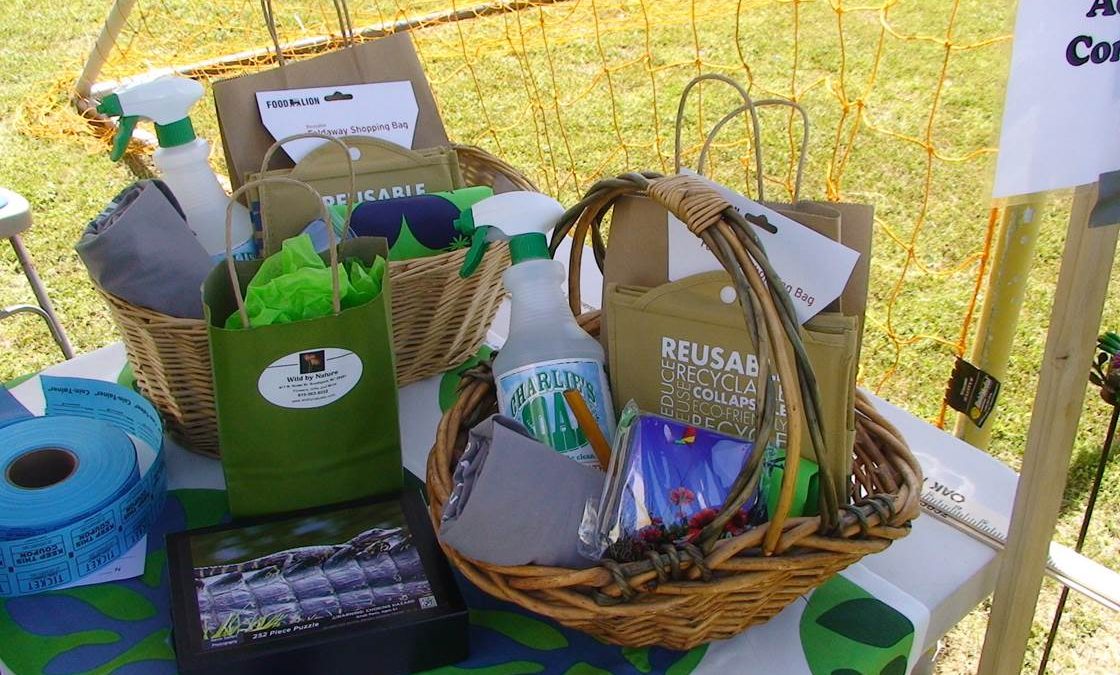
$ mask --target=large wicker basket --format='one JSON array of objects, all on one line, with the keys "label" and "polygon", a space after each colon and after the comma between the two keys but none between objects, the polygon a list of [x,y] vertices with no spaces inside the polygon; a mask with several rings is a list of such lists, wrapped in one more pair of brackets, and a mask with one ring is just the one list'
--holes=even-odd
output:
[{"label": "large wicker basket", "polygon": [[[723,524],[757,483],[757,464],[746,467],[737,485],[744,485],[695,543],[665,550],[640,563],[606,564],[584,570],[526,566],[497,566],[467,558],[445,545],[444,549],[455,566],[484,591],[611,643],[627,646],[660,645],[680,649],[738,634],[750,626],[768,620],[791,602],[867,554],[881,551],[909,531],[909,521],[918,515],[922,471],[898,432],[861,396],[856,408],[858,429],[850,494],[827,506],[822,483],[821,517],[787,517],[794,481],[783,481],[780,502],[772,521],[731,538],[720,538]],[[624,195],[646,195],[673,211],[718,254],[743,296],[745,285],[757,290],[752,313],[775,334],[788,338],[769,341],[774,363],[782,384],[790,420],[790,447],[799,447],[795,439],[811,424],[814,406],[806,396],[805,421],[795,412],[802,408],[802,392],[813,378],[790,345],[800,340],[795,323],[785,325],[780,290],[765,289],[752,262],[757,260],[766,272],[770,267],[743,219],[714,192],[692,178],[630,174],[599,183],[568,216],[552,243],[574,228],[569,299],[574,309],[579,307],[578,283],[581,261],[581,243],[595,229],[615,200]],[[483,370],[464,384],[456,404],[443,416],[426,470],[431,516],[437,527],[452,486],[452,472],[470,426],[496,410],[493,382]],[[598,332],[597,313],[578,317],[588,332]],[[794,477],[797,453],[791,453],[784,476]],[[603,255],[602,237],[594,236],[595,252],[600,263]]]},{"label": "large wicker basket", "polygon": [[[466,249],[415,260],[391,262],[393,331],[397,382],[399,387],[451,369],[473,356],[481,346],[504,295],[500,277],[509,264],[508,250],[504,244],[492,247],[475,274],[464,280],[458,274],[466,254]],[[99,289],[121,334],[141,393],[154,402],[163,415],[168,429],[191,450],[218,457],[219,453],[217,426],[206,326],[204,320],[174,318],[130,303]],[[465,182],[469,185],[491,185],[498,191],[537,189],[520,172],[482,149],[466,146],[455,146]]]}]

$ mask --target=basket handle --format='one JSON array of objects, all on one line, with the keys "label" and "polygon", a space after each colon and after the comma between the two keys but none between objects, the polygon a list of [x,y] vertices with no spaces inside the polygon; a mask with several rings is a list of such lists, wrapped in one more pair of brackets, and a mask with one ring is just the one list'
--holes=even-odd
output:
[{"label": "basket handle", "polygon": [[[762,548],[767,555],[775,551],[792,503],[802,439],[806,428],[822,475],[820,491],[821,531],[832,532],[839,522],[840,505],[824,455],[822,416],[816,379],[803,344],[793,305],[783,283],[767,284],[764,279],[778,279],[752,227],[721,196],[699,178],[685,175],[666,177],[651,173],[631,173],[597,182],[577,205],[565,212],[553,234],[552,252],[569,231],[574,234],[569,271],[569,302],[574,315],[580,312],[579,284],[583,244],[589,232],[596,234],[604,217],[618,199],[625,196],[647,196],[681,219],[715,254],[735,284],[747,327],[757,342],[762,362],[773,360],[785,397],[789,426],[785,469],[777,507],[763,540]],[[777,397],[769,394],[774,383],[764,374],[764,391],[760,398],[763,411],[755,430],[755,451],[733,485],[731,495],[714,520],[701,532],[700,541],[705,552],[711,549],[726,523],[751,495],[760,480],[764,450],[770,439],[770,413]],[[603,260],[596,254],[601,270]]]},{"label": "basket handle", "polygon": [[[319,192],[307,183],[287,177],[279,176],[259,178],[245,183],[232,193],[226,212],[225,232],[226,236],[226,262],[235,296],[238,311],[242,321],[242,326],[248,328],[250,324],[243,296],[237,276],[235,263],[232,252],[233,245],[232,230],[233,209],[237,199],[251,188],[267,183],[280,183],[298,186],[307,191],[317,200],[327,230],[332,284],[332,301],[334,315],[341,313],[338,255],[338,242],[325,205]],[[266,227],[262,217],[262,230]]]},{"label": "basket handle", "polygon": [[[758,194],[761,201],[764,190],[762,170],[762,159],[761,148],[757,142],[761,137],[760,127],[755,106],[747,90],[735,80],[725,75],[714,73],[707,73],[694,78],[687,83],[681,94],[675,120],[674,161],[674,172],[679,174],[682,166],[682,154],[681,139],[685,108],[687,101],[692,89],[703,81],[712,80],[725,83],[733,87],[740,95],[744,104],[734,113],[732,117],[743,111],[749,111],[753,130],[755,162],[756,168],[755,175]],[[710,143],[712,136],[729,120],[725,117],[706,138],[705,147]],[[702,165],[700,165],[697,172],[702,173]]]},{"label": "basket handle", "polygon": [[[356,187],[356,173],[353,159],[350,153],[351,148],[341,139],[324,134],[313,132],[307,132],[287,136],[278,140],[271,144],[264,154],[259,174],[263,176],[268,171],[271,161],[277,150],[281,149],[285,143],[296,140],[314,138],[329,141],[342,149],[347,163],[349,187],[346,214],[344,220],[343,233],[349,226],[352,214],[358,197]],[[261,213],[265,213],[265,204],[267,191],[260,191]],[[329,219],[324,221],[328,229],[334,228]]]},{"label": "basket handle", "polygon": [[[277,61],[282,68],[287,62],[281,46],[275,21],[275,14],[271,0],[260,0],[260,4],[265,23],[274,47]],[[348,6],[346,0],[332,0],[338,20],[344,46],[351,46],[354,42],[354,32]]]},{"label": "basket handle", "polygon": [[[726,124],[744,112],[749,112],[755,125],[755,133],[758,133],[757,109],[766,106],[777,105],[789,107],[800,113],[802,120],[802,139],[799,150],[799,159],[796,172],[793,197],[793,203],[799,202],[804,169],[807,159],[807,153],[809,141],[810,123],[807,113],[801,105],[791,100],[776,98],[753,102],[749,102],[730,112],[715,124],[709,133],[701,149],[697,162],[697,173],[704,175],[709,151],[717,135]],[[758,197],[760,201],[765,198],[760,180]],[[756,175],[761,177],[763,169],[759,162],[756,166]],[[756,148],[760,148],[757,135],[754,140]],[[756,153],[756,160],[760,162],[760,155]]]}]

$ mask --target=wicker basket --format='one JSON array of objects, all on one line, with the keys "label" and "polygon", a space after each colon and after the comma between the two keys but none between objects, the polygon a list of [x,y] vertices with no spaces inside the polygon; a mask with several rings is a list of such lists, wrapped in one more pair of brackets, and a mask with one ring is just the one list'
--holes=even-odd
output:
[{"label": "wicker basket", "polygon": [[[757,485],[757,461],[745,468],[733,497],[695,543],[650,554],[650,560],[575,570],[534,566],[497,566],[466,558],[445,545],[444,549],[455,566],[482,590],[613,644],[635,647],[655,644],[680,649],[732,636],[779,613],[789,603],[869,553],[878,552],[909,532],[909,521],[918,515],[921,469],[898,432],[861,396],[857,404],[857,438],[850,495],[827,507],[823,474],[821,516],[787,518],[799,453],[790,453],[774,520],[732,538],[720,538],[723,524]],[[631,174],[599,183],[567,216],[552,244],[573,228],[577,244],[593,232],[618,196],[647,195],[675,213],[718,254],[743,296],[745,284],[759,291],[748,302],[765,331],[787,339],[769,340],[762,334],[782,383],[789,416],[790,448],[807,429],[812,434],[814,404],[808,395],[802,408],[802,391],[813,383],[811,369],[796,355],[797,323],[783,323],[793,310],[771,289],[765,288],[752,262],[757,260],[765,272],[773,272],[742,218],[709,188],[689,177],[660,178],[653,174]],[[427,466],[431,518],[437,525],[452,487],[452,471],[465,443],[466,432],[475,422],[496,411],[493,383],[485,371],[467,380],[455,405],[443,416]],[[578,309],[581,246],[573,244],[568,300]],[[588,332],[598,332],[598,314],[578,317]],[[602,238],[594,235],[594,250],[601,263],[603,253]]]},{"label": "wicker basket", "polygon": [[[464,280],[457,274],[467,253],[466,249],[415,260],[391,262],[393,331],[397,382],[399,387],[451,369],[473,356],[483,342],[504,294],[500,276],[509,264],[508,248],[504,244],[492,247],[475,274]],[[219,456],[217,425],[206,326],[204,320],[175,318],[132,304],[99,289],[121,334],[141,393],[154,402],[163,415],[168,429],[191,450],[213,456]],[[455,146],[465,181],[470,185],[491,185],[497,191],[536,190],[534,185],[514,168],[480,148]]]}]

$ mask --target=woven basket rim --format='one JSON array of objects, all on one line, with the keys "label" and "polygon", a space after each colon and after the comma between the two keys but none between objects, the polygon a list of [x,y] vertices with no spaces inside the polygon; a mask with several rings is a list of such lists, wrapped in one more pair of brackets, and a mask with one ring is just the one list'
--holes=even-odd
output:
[{"label": "woven basket rim", "polygon": [[[804,524],[818,521],[820,516],[790,518],[783,530],[805,532],[816,542],[820,539],[830,539],[839,542],[852,542],[853,550],[878,547],[869,543],[877,539],[892,541],[905,535],[909,522],[918,516],[922,477],[918,463],[900,431],[877,411],[867,396],[859,391],[856,409],[857,425],[865,435],[880,441],[878,445],[881,455],[874,464],[891,463],[898,468],[903,479],[896,492],[907,505],[887,517],[880,506],[869,506],[843,528],[835,532],[818,534],[815,527],[807,531]],[[442,509],[450,490],[455,461],[466,441],[465,430],[486,415],[476,407],[486,403],[491,411],[496,412],[493,384],[484,377],[480,379],[476,372],[464,385],[456,402],[442,417],[436,440],[427,462],[428,479],[426,483],[430,501],[430,511],[437,528],[442,517]],[[576,573],[581,571],[564,568],[546,568],[534,565],[501,566],[470,559],[457,553],[456,559],[468,560],[483,569],[515,576],[532,577],[541,576],[546,569],[549,574]],[[764,523],[741,535],[728,539],[721,539],[716,548],[731,547],[741,550],[744,542],[753,542],[770,523]],[[779,557],[799,544],[795,539],[786,539],[774,557]],[[857,453],[855,457],[861,468],[868,468],[868,458]],[[867,447],[860,447],[859,452],[867,452]],[[453,460],[443,463],[439,460],[448,458]]]},{"label": "woven basket rim", "polygon": [[[864,394],[858,393],[855,407],[857,430],[851,489],[857,499],[838,509],[835,528],[822,528],[822,517],[780,517],[731,538],[714,539],[704,551],[650,553],[650,560],[620,565],[608,562],[581,571],[532,565],[499,566],[467,558],[441,541],[445,553],[461,572],[486,592],[614,643],[632,646],[660,644],[683,648],[720,637],[727,637],[773,615],[793,599],[869,553],[880,551],[909,532],[909,522],[919,515],[922,471],[900,432],[878,412]],[[581,241],[589,236],[601,270],[605,249],[598,226],[607,210],[622,196],[638,194],[653,198],[681,218],[698,237],[712,227],[727,232],[730,206],[710,188],[681,176],[667,177],[650,173],[625,175],[597,183],[579,205],[570,209],[552,238],[553,251],[569,230],[576,234],[569,269],[569,301],[575,313],[580,306],[579,285]],[[443,415],[427,465],[429,512],[437,531],[452,487],[452,470],[465,442],[467,429],[497,408],[492,384],[475,375],[464,382],[455,404]],[[707,616],[699,599],[735,598],[734,611],[743,617]],[[577,317],[589,332],[597,332],[598,312]],[[728,619],[729,625],[715,626],[715,618]]]},{"label": "woven basket rim", "polygon": [[[886,464],[902,470],[896,496],[907,505],[890,517],[874,499],[854,508],[860,517],[853,524],[832,535],[817,534],[819,517],[788,518],[783,524],[777,550],[770,557],[763,554],[761,543],[769,522],[730,539],[720,539],[702,566],[711,574],[706,578],[690,559],[681,559],[678,579],[650,571],[628,575],[601,565],[582,570],[532,565],[499,566],[468,558],[441,540],[441,547],[454,566],[484,592],[611,643],[634,647],[654,644],[683,650],[714,639],[729,637],[776,614],[790,602],[868,554],[880,552],[910,531],[910,521],[919,515],[920,470],[901,433],[862,396],[856,414],[863,445],[856,448],[856,472],[875,473]],[[426,467],[430,517],[437,533],[451,488],[454,459],[465,443],[465,431],[487,412],[497,412],[491,384],[474,378],[466,382],[455,405],[444,414]],[[704,603],[720,600],[729,597],[728,612],[743,615],[721,617],[733,626],[717,628]],[[664,569],[672,563],[662,555]],[[681,629],[682,622],[695,628]]]}]

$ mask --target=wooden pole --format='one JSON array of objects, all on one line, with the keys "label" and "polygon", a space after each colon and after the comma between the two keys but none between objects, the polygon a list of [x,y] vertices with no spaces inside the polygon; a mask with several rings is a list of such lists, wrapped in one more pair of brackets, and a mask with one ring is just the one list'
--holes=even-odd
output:
[{"label": "wooden pole", "polygon": [[1057,522],[1074,441],[1088,383],[1087,378],[1116,251],[1118,226],[1088,227],[1089,214],[1097,199],[1097,184],[1076,189],[1028,435],[1025,455],[1012,513],[1007,547],[1002,558],[978,675],[1019,675],[1022,666],[1042,579],[1048,548]]}]

